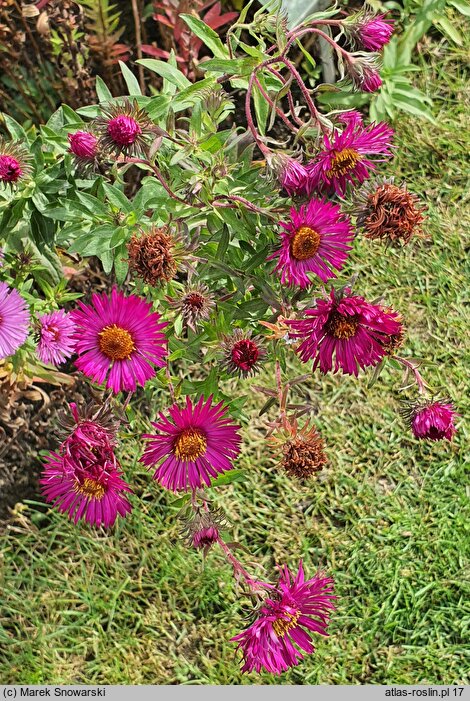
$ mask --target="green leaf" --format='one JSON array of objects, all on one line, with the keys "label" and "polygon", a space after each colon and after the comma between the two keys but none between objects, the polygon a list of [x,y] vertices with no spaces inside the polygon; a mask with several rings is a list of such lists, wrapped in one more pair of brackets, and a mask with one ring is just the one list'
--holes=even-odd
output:
[{"label": "green leaf", "polygon": [[112,95],[106,84],[100,76],[96,76],[96,90],[98,98],[100,103],[107,102],[113,99]]},{"label": "green leaf", "polygon": [[230,240],[230,233],[228,227],[224,225],[222,232],[216,254],[216,259],[222,260],[225,256]]},{"label": "green leaf", "polygon": [[259,62],[255,59],[251,58],[229,59],[214,58],[203,62],[198,66],[201,70],[214,72],[231,75],[237,75],[241,76],[250,75],[255,67]]},{"label": "green leaf", "polygon": [[28,143],[28,139],[26,133],[19,123],[17,122],[11,117],[5,113],[1,112],[1,120],[5,125],[9,132],[13,140],[22,141]]},{"label": "green leaf", "polygon": [[211,487],[218,487],[224,485],[228,485],[234,482],[238,482],[245,481],[247,477],[246,470],[238,469],[233,469],[221,475],[211,482]]},{"label": "green leaf", "polygon": [[463,0],[449,0],[449,4],[451,5],[455,8],[462,14],[467,17],[470,17],[470,4],[466,2]]},{"label": "green leaf", "polygon": [[136,62],[142,65],[165,79],[170,83],[183,90],[191,85],[190,81],[184,76],[184,74],[175,67],[166,62],[155,59],[141,59]]},{"label": "green leaf", "polygon": [[119,63],[123,77],[126,83],[130,96],[142,95],[141,89],[138,81],[136,77],[125,63],[119,60]]},{"label": "green leaf", "polygon": [[[252,93],[254,104],[258,127],[261,134],[264,135],[266,130],[266,126],[269,113],[269,103],[263,95],[255,82]],[[258,79],[260,84],[266,93],[267,91],[263,76],[259,72]]]},{"label": "green leaf", "polygon": [[229,58],[228,49],[224,46],[217,33],[200,19],[192,15],[186,14],[180,14],[179,16],[188,26],[191,30],[212,52],[216,57],[223,58]]},{"label": "green leaf", "polygon": [[445,35],[452,41],[459,46],[462,46],[463,42],[463,37],[459,31],[445,15],[439,15],[434,18],[434,24],[441,28]]},{"label": "green leaf", "polygon": [[102,182],[102,186],[105,194],[109,202],[115,207],[122,211],[127,213],[132,211],[132,207],[131,203],[127,198],[123,192],[116,187],[107,183]]}]

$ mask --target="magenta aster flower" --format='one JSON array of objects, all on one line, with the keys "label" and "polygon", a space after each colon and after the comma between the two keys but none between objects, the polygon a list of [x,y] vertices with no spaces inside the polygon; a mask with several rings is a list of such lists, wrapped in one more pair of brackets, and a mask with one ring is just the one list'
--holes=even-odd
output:
[{"label": "magenta aster flower", "polygon": [[0,137],[0,183],[7,185],[14,185],[31,171],[30,163],[31,157],[28,150],[18,143],[5,141]]},{"label": "magenta aster flower", "polygon": [[406,413],[410,423],[414,436],[419,439],[427,439],[435,441],[444,439],[451,440],[456,432],[454,421],[458,415],[450,401],[445,402],[437,400],[429,400],[427,401],[420,401],[413,403]]},{"label": "magenta aster flower", "polygon": [[132,491],[123,478],[120,466],[114,453],[114,446],[108,439],[108,435],[99,425],[95,431],[92,422],[80,425],[80,432],[74,431],[61,446],[58,452],[52,452],[47,458],[44,474],[40,482],[46,501],[53,502],[61,513],[67,513],[68,517],[76,523],[81,519],[92,525],[109,527],[113,525],[118,515],[124,516],[131,511],[131,506],[124,493]]},{"label": "magenta aster flower", "polygon": [[371,304],[359,296],[353,296],[347,288],[344,296],[337,295],[332,291],[329,299],[317,299],[315,307],[304,312],[305,318],[298,320],[290,320],[285,322],[295,331],[289,335],[302,341],[296,351],[304,362],[314,359],[313,371],[319,364],[322,374],[332,370],[334,356],[335,360],[334,373],[341,368],[344,374],[358,375],[359,368],[376,365],[386,354],[389,339],[402,333],[402,325],[399,320],[400,316],[392,310],[377,304]]},{"label": "magenta aster flower", "polygon": [[258,612],[255,622],[244,631],[230,640],[237,642],[243,654],[243,672],[250,672],[254,670],[259,673],[264,670],[274,674],[279,674],[298,664],[304,656],[302,652],[313,653],[315,649],[311,637],[311,631],[327,637],[330,611],[335,609],[333,590],[334,583],[333,579],[325,577],[320,573],[309,580],[305,580],[302,562],[300,562],[297,574],[293,576],[286,565],[280,568],[279,584],[265,601]]},{"label": "magenta aster flower", "polygon": [[95,122],[95,127],[100,137],[99,146],[105,151],[124,153],[128,155],[144,154],[148,144],[148,139],[152,132],[152,124],[146,112],[139,108],[136,100],[132,103],[127,99],[112,105],[108,108],[103,110],[103,114]]},{"label": "magenta aster flower", "polygon": [[231,374],[237,374],[241,377],[247,377],[251,374],[255,374],[260,370],[260,365],[264,360],[266,356],[266,350],[262,344],[262,338],[259,336],[252,337],[251,329],[245,332],[240,329],[235,329],[233,333],[229,336],[224,336],[220,346],[224,352],[223,364],[227,372]]},{"label": "magenta aster flower", "polygon": [[160,315],[152,310],[152,305],[136,295],[126,296],[114,287],[110,297],[105,293],[93,295],[91,306],[78,301],[79,308],[71,312],[71,320],[76,326],[74,336],[76,342],[75,351],[79,356],[75,362],[77,368],[97,383],[102,384],[107,379],[106,387],[112,389],[116,394],[120,391],[135,391],[137,384],[143,385],[157,373],[154,366],[164,367],[167,350],[166,340],[162,330],[168,323],[160,321]]},{"label": "magenta aster flower", "polygon": [[16,289],[9,287],[5,282],[0,282],[0,359],[14,354],[25,341],[28,335],[28,328],[30,316],[28,307],[25,301],[20,295]]},{"label": "magenta aster flower", "polygon": [[335,120],[347,126],[351,125],[359,125],[363,126],[363,119],[362,115],[359,111],[355,110],[349,110],[335,115]]},{"label": "magenta aster flower", "polygon": [[97,146],[98,140],[96,136],[90,132],[84,131],[78,131],[68,135],[69,145],[69,151],[79,159],[85,161],[92,161],[96,158],[97,152]]},{"label": "magenta aster flower", "polygon": [[362,91],[371,93],[376,91],[380,88],[382,84],[382,80],[378,71],[372,69],[363,71],[362,77],[359,86]]},{"label": "magenta aster flower", "polygon": [[301,206],[298,210],[291,208],[289,222],[280,224],[286,230],[281,233],[281,248],[269,258],[279,258],[275,269],[280,273],[281,282],[305,288],[313,284],[307,273],[313,273],[323,281],[336,277],[334,270],[340,270],[348,257],[354,235],[349,218],[342,213],[339,205],[322,200],[313,199],[306,205]]},{"label": "magenta aster flower", "polygon": [[368,159],[368,155],[381,156],[375,161],[382,161],[391,156],[391,144],[393,133],[393,129],[383,122],[376,124],[370,124],[366,127],[358,123],[350,123],[341,134],[335,129],[331,137],[324,135],[323,149],[307,167],[309,174],[309,192],[316,189],[330,191],[334,191],[341,196],[345,194],[348,183],[354,185],[363,183],[370,175],[369,171],[375,169],[375,163]]},{"label": "magenta aster flower", "polygon": [[154,478],[168,489],[175,491],[195,489],[205,484],[210,485],[212,477],[232,469],[232,462],[239,453],[241,439],[238,433],[239,426],[234,424],[227,415],[228,408],[221,402],[212,407],[212,395],[205,403],[202,395],[197,404],[193,406],[190,398],[186,396],[186,406],[182,409],[175,403],[168,411],[171,421],[161,412],[160,422],[152,424],[159,433],[143,435],[149,442],[141,459],[145,465],[153,467],[163,460],[154,473]]},{"label": "magenta aster flower", "polygon": [[75,327],[69,315],[63,310],[58,310],[39,317],[39,340],[37,348],[37,352],[38,356],[42,362],[58,366],[74,353],[74,343],[72,338]]},{"label": "magenta aster flower", "polygon": [[370,51],[379,51],[383,46],[389,42],[394,30],[394,22],[390,19],[385,19],[385,15],[379,14],[374,17],[370,17],[357,27],[356,31],[363,48]]},{"label": "magenta aster flower", "polygon": [[268,166],[277,178],[280,185],[290,196],[299,195],[305,192],[308,174],[306,168],[298,160],[287,155],[281,152],[277,152],[272,154],[267,160]]}]

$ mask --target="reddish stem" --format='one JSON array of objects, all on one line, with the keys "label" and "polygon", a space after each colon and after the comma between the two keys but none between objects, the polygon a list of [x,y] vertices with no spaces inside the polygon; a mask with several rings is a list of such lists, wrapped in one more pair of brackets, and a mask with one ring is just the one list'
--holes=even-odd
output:
[{"label": "reddish stem", "polygon": [[399,356],[394,356],[395,360],[396,360],[413,373],[417,384],[419,393],[424,394],[426,390],[426,384],[418,370],[416,366],[411,362],[406,359]]}]

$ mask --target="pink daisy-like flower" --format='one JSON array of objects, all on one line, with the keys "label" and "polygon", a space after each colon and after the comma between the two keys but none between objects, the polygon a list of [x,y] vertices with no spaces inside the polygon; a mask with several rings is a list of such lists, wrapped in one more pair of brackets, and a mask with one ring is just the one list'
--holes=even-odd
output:
[{"label": "pink daisy-like flower", "polygon": [[357,35],[364,49],[372,51],[379,51],[383,46],[389,42],[394,30],[394,23],[392,19],[385,19],[385,14],[379,14],[374,17],[370,17],[357,27]]},{"label": "pink daisy-like flower", "polygon": [[16,289],[9,287],[5,282],[0,282],[0,359],[14,354],[25,341],[28,335],[28,328],[30,317],[29,310],[25,301],[20,295]]},{"label": "pink daisy-like flower", "polygon": [[108,122],[107,133],[112,141],[119,146],[128,146],[133,144],[142,132],[142,130],[138,122],[131,116],[123,114],[113,118]]},{"label": "pink daisy-like flower", "polygon": [[259,673],[264,670],[274,674],[279,674],[298,664],[304,656],[303,652],[311,654],[315,651],[310,632],[326,636],[331,611],[335,609],[333,592],[334,580],[319,573],[309,580],[305,580],[302,562],[300,562],[297,574],[293,575],[286,566],[280,567],[280,575],[277,587],[264,602],[257,614],[255,622],[244,631],[230,640],[237,642],[243,654],[243,663],[242,672],[250,672],[254,670]]},{"label": "pink daisy-like flower", "polygon": [[68,135],[69,145],[69,151],[79,159],[86,161],[93,161],[97,154],[97,146],[98,140],[96,136],[90,132],[82,131],[78,131]]},{"label": "pink daisy-like flower", "polygon": [[72,338],[75,327],[69,315],[63,309],[39,316],[39,340],[37,348],[37,352],[38,356],[42,362],[58,366],[74,353],[74,343]]},{"label": "pink daisy-like flower", "polygon": [[131,506],[124,493],[133,491],[122,477],[122,471],[115,455],[113,443],[109,439],[109,433],[98,426],[94,427],[92,421],[81,423],[80,430],[73,431],[60,447],[58,452],[49,453],[43,476],[40,482],[46,501],[53,502],[61,513],[67,513],[68,517],[76,523],[81,519],[92,525],[109,527],[113,525],[118,515],[124,516],[131,511]]},{"label": "pink daisy-like flower", "polygon": [[458,415],[455,410],[451,402],[446,402],[435,400],[429,401],[422,401],[412,404],[407,414],[414,436],[419,439],[427,439],[435,441],[444,439],[451,440],[456,432],[455,420]]},{"label": "pink daisy-like flower", "polygon": [[359,368],[376,365],[387,353],[389,339],[402,333],[402,325],[399,320],[401,316],[389,308],[367,302],[363,297],[351,295],[349,290],[345,290],[344,296],[336,295],[333,289],[329,299],[317,299],[315,307],[304,312],[305,318],[298,320],[290,320],[286,322],[294,332],[289,335],[302,341],[296,351],[304,362],[314,359],[313,371],[319,364],[321,372],[325,374],[333,368],[334,357],[334,373],[341,368],[344,374],[358,375]]},{"label": "pink daisy-like flower", "polygon": [[301,206],[298,210],[291,208],[289,222],[280,224],[286,230],[281,233],[281,248],[268,259],[279,258],[275,269],[280,273],[281,282],[305,288],[313,284],[307,273],[313,273],[323,281],[336,277],[334,270],[340,270],[344,265],[349,253],[354,235],[349,218],[341,212],[339,205],[322,200],[313,199],[306,205]]},{"label": "pink daisy-like flower", "polygon": [[223,365],[228,373],[233,374],[237,374],[241,377],[247,377],[251,374],[255,374],[259,371],[261,362],[264,362],[266,355],[266,349],[262,346],[262,336],[252,336],[251,330],[245,331],[236,328],[230,336],[224,336],[221,343],[221,347],[224,352]]},{"label": "pink daisy-like flower", "polygon": [[171,421],[162,413],[159,414],[160,422],[152,424],[159,433],[143,435],[149,442],[141,459],[145,465],[153,467],[163,460],[154,473],[154,479],[168,489],[175,491],[188,490],[198,488],[204,484],[210,485],[212,477],[232,469],[232,462],[239,454],[241,438],[238,433],[239,426],[233,423],[227,414],[228,408],[221,402],[212,407],[212,395],[205,403],[202,395],[194,407],[190,398],[186,396],[186,406],[182,409],[175,403],[168,411]]},{"label": "pink daisy-like flower", "polygon": [[368,155],[381,156],[377,161],[382,161],[391,156],[391,145],[393,133],[393,129],[383,122],[376,124],[372,123],[365,127],[361,124],[351,122],[342,133],[335,130],[331,137],[324,135],[323,150],[306,166],[309,173],[309,191],[319,190],[334,191],[341,196],[345,194],[348,183],[354,185],[363,183],[370,175],[369,171],[375,169],[375,163],[368,159]]},{"label": "pink daisy-like flower", "polygon": [[93,295],[91,306],[78,301],[80,308],[71,312],[71,319],[75,326],[74,340],[76,341],[75,351],[79,356],[75,362],[77,368],[97,383],[102,384],[107,378],[106,387],[117,393],[121,391],[135,391],[138,384],[143,385],[157,373],[154,366],[164,367],[167,350],[166,338],[161,330],[168,324],[160,321],[160,315],[152,310],[152,304],[135,295],[126,296],[114,287],[110,297],[105,293]]}]

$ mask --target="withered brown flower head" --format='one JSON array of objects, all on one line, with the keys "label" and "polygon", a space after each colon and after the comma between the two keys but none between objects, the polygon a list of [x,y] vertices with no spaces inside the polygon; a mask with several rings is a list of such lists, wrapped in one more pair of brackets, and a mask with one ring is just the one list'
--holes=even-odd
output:
[{"label": "withered brown flower head", "polygon": [[167,227],[153,227],[147,232],[141,232],[132,236],[127,246],[129,257],[129,268],[146,283],[154,287],[168,282],[175,276],[177,269],[177,242]]},{"label": "withered brown flower head", "polygon": [[171,307],[175,309],[182,315],[184,323],[196,332],[196,327],[199,322],[209,319],[211,311],[215,305],[214,299],[207,286],[203,284],[188,284],[178,298],[167,298]]},{"label": "withered brown flower head", "polygon": [[367,185],[359,195],[359,204],[356,210],[357,218],[357,226],[362,229],[368,239],[382,239],[393,244],[408,244],[413,235],[421,235],[420,225],[424,219],[423,214],[425,207],[420,205],[418,197],[407,191],[406,185],[396,186],[392,179]]},{"label": "withered brown flower head", "polygon": [[323,440],[315,427],[309,427],[307,422],[302,429],[298,429],[296,421],[286,427],[288,432],[288,436],[274,436],[270,442],[277,455],[280,448],[282,455],[280,465],[292,477],[302,480],[312,477],[315,473],[321,471],[327,462],[327,460],[324,450],[324,444]]}]

